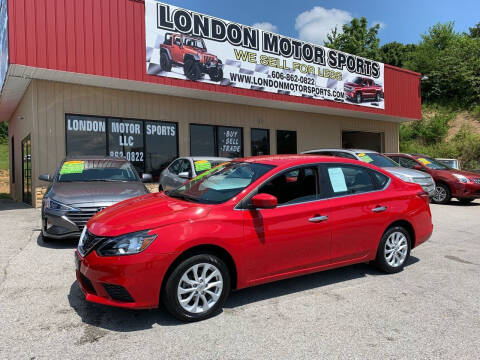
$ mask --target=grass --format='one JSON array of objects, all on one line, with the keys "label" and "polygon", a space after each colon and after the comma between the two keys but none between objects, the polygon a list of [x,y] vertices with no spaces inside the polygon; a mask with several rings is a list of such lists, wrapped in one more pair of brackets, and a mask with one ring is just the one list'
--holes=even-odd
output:
[{"label": "grass", "polygon": [[9,161],[8,144],[6,144],[0,143],[0,170],[8,170],[9,168]]}]

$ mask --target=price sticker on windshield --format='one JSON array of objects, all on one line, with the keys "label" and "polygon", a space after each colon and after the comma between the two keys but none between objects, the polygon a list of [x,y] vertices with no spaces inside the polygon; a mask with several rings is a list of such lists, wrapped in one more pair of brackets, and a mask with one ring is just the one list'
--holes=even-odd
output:
[{"label": "price sticker on windshield", "polygon": [[68,161],[63,164],[63,165],[60,171],[60,175],[71,174],[79,174],[83,173],[85,166],[85,162],[83,161]]},{"label": "price sticker on windshield", "polygon": [[200,172],[209,170],[213,167],[212,166],[210,162],[205,160],[200,160],[202,161],[195,161],[194,163],[196,172]]},{"label": "price sticker on windshield", "polygon": [[367,163],[369,163],[373,162],[373,159],[368,155],[364,153],[362,153],[358,154],[358,155],[362,161],[363,161]]},{"label": "price sticker on windshield", "polygon": [[419,161],[424,165],[426,166],[427,165],[431,164],[431,162],[424,158],[418,158],[418,162]]}]

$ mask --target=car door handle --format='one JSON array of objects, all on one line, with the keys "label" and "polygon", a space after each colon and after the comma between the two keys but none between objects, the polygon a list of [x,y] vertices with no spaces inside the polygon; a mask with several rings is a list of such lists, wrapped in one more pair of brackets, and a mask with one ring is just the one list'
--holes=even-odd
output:
[{"label": "car door handle", "polygon": [[377,206],[376,208],[372,209],[372,212],[377,213],[383,212],[387,210],[387,207],[385,206]]},{"label": "car door handle", "polygon": [[316,216],[311,218],[310,217],[309,222],[316,223],[322,222],[328,220],[328,216]]}]

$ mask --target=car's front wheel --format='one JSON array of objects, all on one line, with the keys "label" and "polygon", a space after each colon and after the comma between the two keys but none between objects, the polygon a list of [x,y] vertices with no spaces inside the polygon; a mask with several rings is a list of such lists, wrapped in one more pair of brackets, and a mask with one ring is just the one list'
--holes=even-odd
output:
[{"label": "car's front wheel", "polygon": [[361,103],[362,101],[362,96],[360,92],[359,91],[356,95],[356,101],[357,103]]},{"label": "car's front wheel", "polygon": [[186,259],[177,265],[166,281],[166,284],[162,293],[162,301],[166,309],[175,317],[180,320],[192,322],[206,319],[218,313],[226,300],[230,291],[231,282],[228,268],[224,262],[217,256],[210,254],[199,254]]},{"label": "car's front wheel", "polygon": [[409,232],[404,228],[400,226],[395,226],[388,229],[383,235],[378,248],[375,264],[379,269],[387,273],[396,273],[402,271],[410,255],[411,241]]},{"label": "car's front wheel", "polygon": [[441,183],[437,183],[435,192],[432,198],[432,202],[436,204],[447,204],[450,202],[451,198],[451,193],[449,187],[445,184]]},{"label": "car's front wheel", "polygon": [[186,77],[190,80],[199,80],[202,75],[198,62],[192,59],[186,59],[184,65],[184,73]]}]

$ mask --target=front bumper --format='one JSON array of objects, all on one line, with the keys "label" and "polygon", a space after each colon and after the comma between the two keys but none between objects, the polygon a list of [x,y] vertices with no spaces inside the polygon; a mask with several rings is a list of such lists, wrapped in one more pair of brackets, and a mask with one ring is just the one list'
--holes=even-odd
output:
[{"label": "front bumper", "polygon": [[468,198],[479,199],[480,197],[480,183],[476,183],[472,182],[473,183],[462,184],[464,183],[457,183],[454,188],[453,190],[452,196],[458,198]]},{"label": "front bumper", "polygon": [[146,309],[158,307],[162,280],[170,264],[175,258],[175,254],[155,254],[151,255],[144,253],[126,256],[108,257],[100,257],[94,250],[83,258],[76,249],[75,256],[77,281],[87,301],[117,307],[133,309]]},{"label": "front bumper", "polygon": [[52,210],[46,209],[42,210],[42,236],[55,239],[65,239],[78,238],[89,219],[98,212],[111,204],[107,204],[103,206],[93,206],[76,208],[74,211],[58,210]]}]

